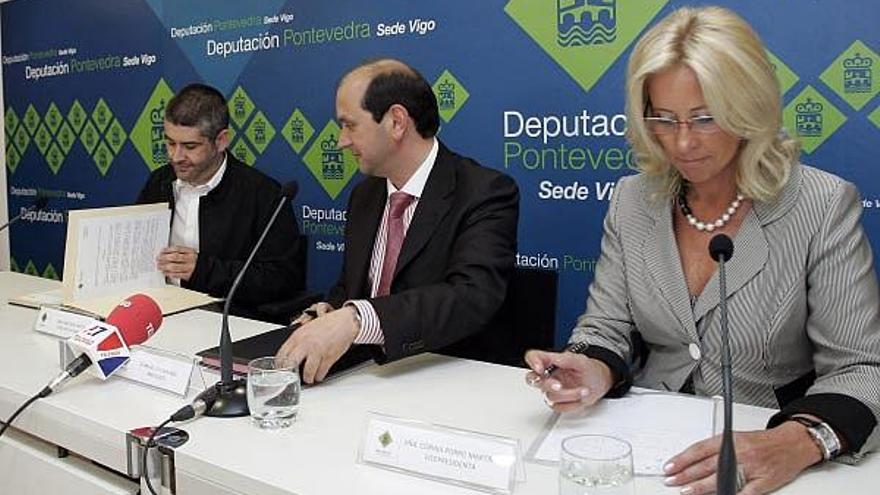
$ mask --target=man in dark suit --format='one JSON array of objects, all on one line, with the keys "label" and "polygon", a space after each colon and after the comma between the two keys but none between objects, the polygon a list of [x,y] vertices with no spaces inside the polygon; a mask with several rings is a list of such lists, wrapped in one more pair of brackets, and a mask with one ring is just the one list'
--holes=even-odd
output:
[{"label": "man in dark suit", "polygon": [[511,178],[450,151],[434,137],[439,127],[437,101],[429,84],[418,72],[400,61],[385,59],[360,65],[342,78],[336,93],[336,115],[342,127],[338,145],[351,150],[366,178],[354,188],[349,199],[344,264],[338,284],[330,290],[328,301],[317,304],[294,322],[304,323],[277,352],[304,363],[303,380],[308,383],[322,380],[332,365],[354,344],[372,345],[378,362],[398,359],[421,352],[439,350],[486,330],[502,303],[515,260],[519,199],[517,186]]},{"label": "man in dark suit", "polygon": [[[138,203],[168,202],[173,212],[170,246],[162,250],[156,265],[173,283],[217,297],[225,296],[276,207],[280,192],[280,184],[262,173],[243,164],[229,153],[228,108],[224,96],[214,88],[201,84],[191,84],[180,91],[165,107],[164,128],[169,163],[153,172],[137,199]],[[297,251],[298,228],[289,205],[283,209],[242,281],[236,296],[236,314],[255,315],[257,305],[286,298],[303,287],[304,266]]]}]

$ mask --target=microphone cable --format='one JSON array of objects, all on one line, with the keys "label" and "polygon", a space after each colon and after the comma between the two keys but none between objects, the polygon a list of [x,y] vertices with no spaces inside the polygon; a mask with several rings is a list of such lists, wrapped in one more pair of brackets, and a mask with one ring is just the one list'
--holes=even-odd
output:
[{"label": "microphone cable", "polygon": [[37,394],[27,400],[13,413],[0,430],[0,438],[4,434],[11,424],[23,411],[37,400],[48,396],[62,383],[68,379],[78,375],[90,366],[92,362],[87,356],[83,355],[69,364],[63,372],[57,376]]},{"label": "microphone cable", "polygon": [[36,395],[33,396],[23,403],[9,418],[0,429],[0,438],[4,434],[14,420],[27,408],[37,400],[48,396],[52,392],[51,388],[47,386]]},{"label": "microphone cable", "polygon": [[190,420],[201,416],[208,409],[212,406],[217,396],[216,387],[211,387],[198,396],[193,402],[179,409],[173,414],[165,420],[157,427],[153,429],[144,446],[141,455],[141,473],[145,480],[145,483],[151,495],[158,495],[152,485],[148,470],[148,466],[147,461],[149,449],[152,448],[155,437],[165,426],[172,422],[180,422]]},{"label": "microphone cable", "polygon": [[143,449],[141,459],[141,469],[147,488],[152,495],[158,495],[151,483],[151,480],[147,468],[147,459],[149,450],[156,436],[164,426],[173,421],[172,417],[169,417],[151,432]]}]

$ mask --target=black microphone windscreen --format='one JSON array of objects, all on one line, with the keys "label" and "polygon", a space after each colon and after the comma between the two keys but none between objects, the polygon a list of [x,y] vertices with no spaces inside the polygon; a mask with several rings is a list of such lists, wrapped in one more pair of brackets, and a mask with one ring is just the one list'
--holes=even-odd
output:
[{"label": "black microphone windscreen", "polygon": [[729,261],[731,259],[734,249],[732,240],[726,234],[718,234],[711,239],[709,246],[709,255],[716,261],[720,261],[720,257],[723,256],[725,261]]},{"label": "black microphone windscreen", "polygon": [[282,186],[281,191],[281,196],[285,197],[289,200],[291,200],[297,195],[299,186],[297,180],[292,180]]}]

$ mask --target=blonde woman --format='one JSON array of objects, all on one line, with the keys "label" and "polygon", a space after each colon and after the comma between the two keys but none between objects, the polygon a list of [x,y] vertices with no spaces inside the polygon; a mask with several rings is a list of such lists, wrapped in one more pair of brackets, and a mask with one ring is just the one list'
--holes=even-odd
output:
[{"label": "blonde woman", "polygon": [[[721,232],[734,239],[734,254],[726,266],[734,397],[737,402],[782,409],[770,421],[766,430],[736,433],[735,444],[746,493],[767,493],[787,483],[809,466],[844,455],[853,460],[879,443],[875,428],[880,410],[880,300],[871,249],[860,224],[861,202],[854,186],[838,177],[798,162],[799,146],[782,131],[780,91],[764,47],[748,24],[728,9],[709,7],[678,9],[649,30],[636,45],[629,62],[627,77],[628,138],[638,157],[642,173],[619,181],[605,220],[601,254],[584,312],[570,340],[584,351],[556,353],[529,351],[527,381],[543,391],[545,401],[557,412],[569,411],[625,394],[630,385],[712,396],[722,392],[719,293],[715,262],[707,254],[712,236]],[[689,448],[666,463],[667,485],[679,486],[684,495],[714,492],[719,438],[714,436]],[[559,368],[549,377],[542,372],[551,364]]]}]

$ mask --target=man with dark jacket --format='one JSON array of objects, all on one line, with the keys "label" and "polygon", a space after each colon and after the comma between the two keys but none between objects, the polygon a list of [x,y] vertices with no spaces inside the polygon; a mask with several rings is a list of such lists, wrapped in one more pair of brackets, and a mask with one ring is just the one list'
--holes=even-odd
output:
[{"label": "man with dark jacket", "polygon": [[[243,164],[229,153],[228,108],[224,96],[214,88],[200,84],[193,84],[186,87],[170,100],[165,110],[164,129],[169,163],[153,172],[137,199],[138,203],[169,202],[173,211],[170,245],[162,251],[157,260],[158,267],[173,283],[217,297],[224,297],[276,207],[280,193],[280,184],[262,173]],[[245,309],[260,304],[287,298],[303,288],[304,270],[297,251],[298,229],[291,207],[287,205],[281,212],[241,283],[234,301]]]},{"label": "man with dark jacket", "polygon": [[415,70],[398,60],[384,59],[362,64],[343,77],[336,92],[336,113],[341,126],[338,146],[352,150],[365,179],[353,188],[349,201],[342,274],[324,302],[317,303],[295,321],[303,324],[277,352],[303,364],[303,380],[307,383],[323,380],[334,363],[354,346],[372,351],[378,362],[392,361],[422,352],[447,352],[493,330],[493,319],[502,305],[515,262],[519,198],[518,188],[511,177],[454,153],[436,138],[439,122],[438,104],[429,83]]}]

